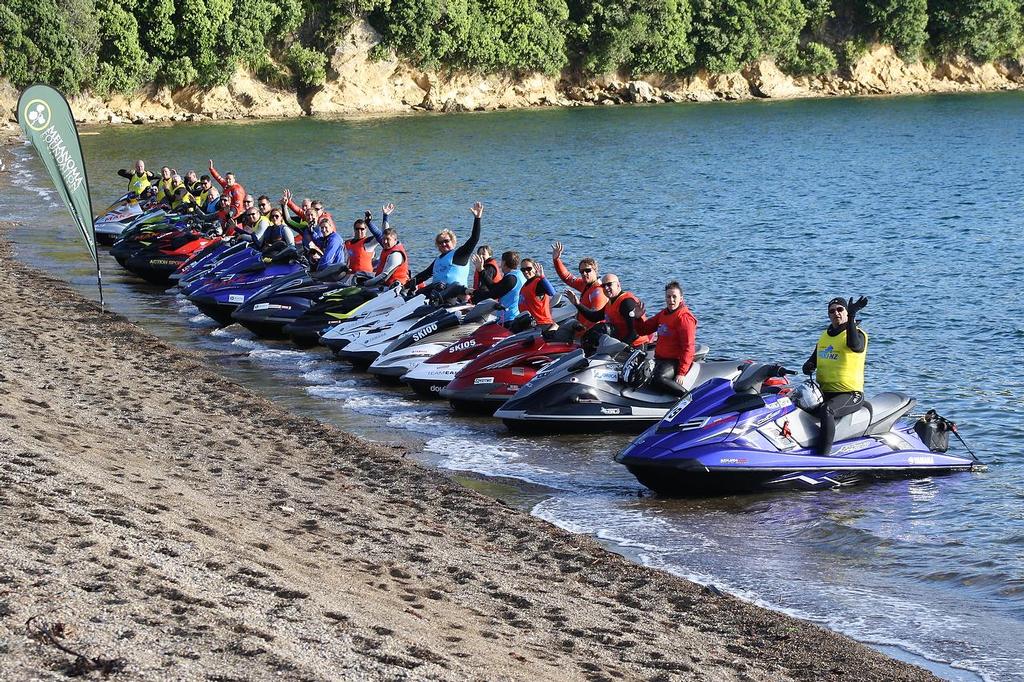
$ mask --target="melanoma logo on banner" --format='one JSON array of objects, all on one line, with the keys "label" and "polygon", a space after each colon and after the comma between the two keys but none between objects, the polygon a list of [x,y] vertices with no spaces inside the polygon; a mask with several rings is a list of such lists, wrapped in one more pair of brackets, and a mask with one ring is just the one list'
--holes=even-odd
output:
[{"label": "melanoma logo on banner", "polygon": [[42,131],[49,123],[52,118],[49,105],[41,100],[36,99],[29,102],[25,110],[25,117],[29,127],[33,130],[38,131]]}]

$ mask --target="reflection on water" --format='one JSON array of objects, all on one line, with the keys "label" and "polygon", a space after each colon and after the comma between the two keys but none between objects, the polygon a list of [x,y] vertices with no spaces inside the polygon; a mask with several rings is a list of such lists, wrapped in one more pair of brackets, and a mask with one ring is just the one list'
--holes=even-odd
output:
[{"label": "reflection on water", "polygon": [[[700,322],[700,338],[720,356],[802,363],[825,320],[825,301],[835,295],[869,295],[863,323],[870,331],[869,390],[903,389],[952,417],[991,469],[980,473],[807,494],[776,494],[689,501],[653,499],[612,458],[629,440],[623,436],[524,437],[508,435],[497,421],[452,415],[442,403],[420,401],[352,372],[321,349],[301,352],[232,327],[218,331],[187,302],[140,283],[104,259],[105,282],[111,306],[162,337],[204,354],[219,367],[286,406],[377,440],[413,444],[435,466],[539,484],[551,492],[533,512],[565,528],[596,535],[637,559],[826,625],[895,654],[928,657],[940,675],[953,678],[1020,679],[1024,663],[1024,475],[1020,443],[1024,437],[1024,379],[1013,367],[1024,332],[1017,292],[1023,276],[1024,96],[1010,95],[543,111],[354,121],[301,121],[105,129],[83,140],[96,199],[118,195],[122,182],[113,172],[136,158],[198,169],[212,155],[222,170],[233,169],[251,190],[276,195],[286,183],[300,195],[321,196],[339,220],[394,199],[396,223],[418,266],[427,264],[433,232],[444,226],[468,234],[470,202],[485,201],[484,242],[545,260],[555,237],[566,243],[568,260],[591,254],[654,307],[665,280],[678,277]],[[76,235],[23,148],[18,150],[0,205],[0,217],[25,221],[14,237],[23,258],[52,270],[94,297],[94,281]]]}]

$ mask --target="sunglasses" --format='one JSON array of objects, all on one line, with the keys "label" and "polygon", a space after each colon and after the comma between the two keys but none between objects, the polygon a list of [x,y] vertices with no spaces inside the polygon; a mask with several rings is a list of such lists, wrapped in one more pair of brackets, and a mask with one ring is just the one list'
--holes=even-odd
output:
[{"label": "sunglasses", "polygon": [[366,230],[366,228],[364,227],[356,227],[355,226],[354,231],[362,232]]},{"label": "sunglasses", "polygon": [[437,241],[438,245],[445,244],[451,244],[451,240],[449,239],[442,239]]},{"label": "sunglasses", "polygon": [[534,268],[530,267],[525,267],[527,268],[521,268],[522,273],[527,273],[534,272]]},{"label": "sunglasses", "polygon": [[592,268],[582,268],[578,271],[582,274],[588,274],[594,271],[593,270]]},{"label": "sunglasses", "polygon": [[829,308],[828,313],[831,314],[837,313],[847,310],[843,307],[832,307],[834,308]]}]

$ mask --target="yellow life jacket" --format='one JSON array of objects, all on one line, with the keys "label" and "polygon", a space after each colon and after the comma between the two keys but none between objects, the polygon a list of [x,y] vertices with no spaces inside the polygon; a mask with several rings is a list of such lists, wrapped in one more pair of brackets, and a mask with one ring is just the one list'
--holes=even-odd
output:
[{"label": "yellow life jacket", "polygon": [[188,205],[190,204],[195,205],[196,201],[192,194],[187,191],[179,198],[173,195],[170,204],[172,209],[176,210],[184,205]]},{"label": "yellow life jacket", "polygon": [[823,392],[830,393],[853,392],[864,392],[864,374],[868,343],[868,333],[861,328],[865,341],[864,352],[855,352],[847,348],[845,332],[833,337],[828,335],[827,329],[820,335],[816,348],[817,378]]},{"label": "yellow life jacket", "polygon": [[158,190],[156,198],[159,203],[173,196],[174,191],[173,178],[170,178],[166,180],[161,179],[157,183]]},{"label": "yellow life jacket", "polygon": [[129,181],[129,192],[135,193],[136,195],[140,195],[151,186],[151,185],[147,172],[140,175],[133,173]]}]

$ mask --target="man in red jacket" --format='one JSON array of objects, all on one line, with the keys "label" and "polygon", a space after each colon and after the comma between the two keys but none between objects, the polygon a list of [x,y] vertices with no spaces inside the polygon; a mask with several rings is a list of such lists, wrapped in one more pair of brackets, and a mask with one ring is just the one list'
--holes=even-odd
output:
[{"label": "man in red jacket", "polygon": [[222,221],[237,218],[242,212],[244,199],[246,195],[244,187],[236,182],[234,174],[229,171],[224,178],[215,169],[212,158],[209,162],[210,175],[223,187],[220,207],[218,214]]},{"label": "man in red jacket", "polygon": [[665,288],[665,299],[666,307],[651,318],[637,322],[638,330],[641,334],[651,334],[656,331],[658,335],[655,350],[655,366],[652,386],[673,395],[685,396],[689,393],[680,383],[691,367],[695,351],[695,341],[697,320],[685,303],[681,286],[677,281],[670,281]]}]

